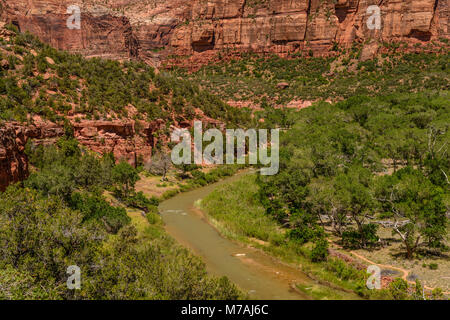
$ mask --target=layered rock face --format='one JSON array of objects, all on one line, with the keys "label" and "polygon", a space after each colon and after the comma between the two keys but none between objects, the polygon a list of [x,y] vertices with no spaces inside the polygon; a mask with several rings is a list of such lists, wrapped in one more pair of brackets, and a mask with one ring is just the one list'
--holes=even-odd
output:
[{"label": "layered rock face", "polygon": [[[91,150],[100,154],[113,153],[117,161],[124,160],[135,166],[138,161],[147,161],[151,158],[152,150],[157,144],[156,132],[165,126],[163,119],[152,122],[143,122],[137,125],[135,121],[95,121],[72,122],[75,138],[84,146]],[[9,184],[25,179],[29,174],[28,161],[25,151],[25,147],[29,139],[32,139],[34,144],[45,144],[54,143],[57,138],[63,136],[65,130],[62,126],[46,121],[38,121],[31,125],[11,122],[0,125],[0,192],[4,190]]]},{"label": "layered rock face", "polygon": [[[112,153],[117,162],[125,161],[134,166],[145,163],[151,160],[152,153],[158,144],[166,146],[170,138],[166,133],[166,123],[162,118],[150,122],[135,120],[116,120],[112,121],[100,120],[83,120],[79,121],[69,117],[70,124],[73,129],[74,138],[84,147],[100,155]],[[35,115],[31,124],[12,122],[0,123],[0,191],[4,191],[9,184],[27,179],[29,172],[29,165],[25,150],[26,143],[31,139],[34,145],[46,145],[55,143],[58,138],[62,137],[65,133],[63,126],[49,121],[45,121]],[[223,129],[221,122],[199,114],[199,118],[205,125],[213,125]],[[193,128],[194,119],[190,121],[176,122],[168,129],[183,128]]]},{"label": "layered rock face", "polygon": [[5,187],[12,182],[21,180],[26,177],[28,170],[27,160],[23,151],[24,150],[24,146],[17,135],[16,130],[11,126],[0,128],[0,191],[4,191]]},{"label": "layered rock face", "polygon": [[100,154],[112,153],[116,160],[124,160],[134,166],[139,162],[146,162],[150,160],[152,153],[152,149],[157,145],[157,132],[165,127],[164,121],[160,119],[152,122],[140,122],[137,124],[134,120],[124,121],[105,121],[87,120],[79,122],[72,122],[75,138],[84,146],[91,150]]},{"label": "layered rock face", "polygon": [[[96,55],[118,58],[139,57],[153,63],[168,53],[184,55],[211,50],[235,49],[240,51],[273,52],[281,53],[305,50],[318,54],[327,54],[335,42],[346,47],[355,41],[378,39],[383,41],[400,40],[413,40],[428,41],[434,38],[449,38],[449,0],[240,0],[86,0],[79,4],[81,9],[81,30],[67,29],[67,8],[77,3],[71,0],[0,0],[3,19],[17,24],[22,31],[29,31],[56,47],[82,53],[89,56]],[[367,21],[372,14],[366,11],[372,5],[378,5],[381,10],[381,30],[367,28]]]},{"label": "layered rock face", "polygon": [[20,1],[0,0],[1,20],[13,23],[23,32],[28,31],[37,36],[43,41],[56,48],[81,53],[87,56],[95,56],[110,57],[116,59],[124,59],[138,56],[138,42],[135,38],[128,18],[109,9],[102,7],[92,7],[87,10],[81,9],[79,30],[72,26],[76,21],[70,18],[77,11],[68,10],[70,6],[77,4],[73,1],[67,0],[44,0]]}]

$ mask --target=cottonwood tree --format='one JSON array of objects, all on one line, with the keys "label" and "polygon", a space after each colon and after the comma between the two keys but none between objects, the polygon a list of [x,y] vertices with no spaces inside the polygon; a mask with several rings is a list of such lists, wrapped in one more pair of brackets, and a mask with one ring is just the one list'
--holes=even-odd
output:
[{"label": "cottonwood tree", "polygon": [[335,177],[333,185],[335,190],[333,197],[335,202],[342,212],[341,214],[351,219],[356,225],[362,248],[368,245],[369,236],[368,231],[371,231],[367,228],[368,222],[372,217],[375,205],[375,202],[370,189],[372,178],[371,172],[368,170],[360,166],[352,166],[344,173],[340,174]]},{"label": "cottonwood tree", "polygon": [[398,171],[394,175],[381,177],[377,186],[377,195],[384,209],[390,211],[392,217],[391,221],[378,222],[384,226],[392,228],[393,232],[399,235],[406,249],[406,255],[408,259],[412,258],[420,245],[423,244],[431,248],[440,246],[442,241],[446,234],[446,228],[447,222],[446,213],[446,209],[442,199],[443,191],[442,189],[432,184],[428,178],[423,175],[420,171],[408,167]]},{"label": "cottonwood tree", "polygon": [[171,168],[172,164],[170,154],[160,153],[156,153],[148,163],[146,163],[145,168],[147,170],[151,173],[156,175],[160,175],[162,176],[161,180],[166,182],[167,178],[166,176],[168,171]]},{"label": "cottonwood tree", "polygon": [[307,201],[308,211],[317,217],[323,226],[327,219],[331,224],[331,226],[337,235],[341,236],[347,220],[345,208],[335,195],[332,181],[321,179],[316,181],[315,181],[309,185],[309,194],[306,200]]},{"label": "cottonwood tree", "polygon": [[450,133],[447,129],[440,129],[432,127],[428,131],[428,153],[425,160],[425,164],[427,175],[434,184],[437,185],[448,188],[450,184],[450,155],[448,151],[448,141]]}]

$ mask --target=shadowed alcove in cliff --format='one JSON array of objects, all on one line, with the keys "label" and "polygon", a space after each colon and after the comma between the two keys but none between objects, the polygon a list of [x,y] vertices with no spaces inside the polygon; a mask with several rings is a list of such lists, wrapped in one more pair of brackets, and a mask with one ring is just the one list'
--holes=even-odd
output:
[{"label": "shadowed alcove in cliff", "polygon": [[432,36],[431,32],[426,32],[414,29],[409,33],[408,37],[414,38],[418,40],[426,42],[430,41]]},{"label": "shadowed alcove in cliff", "polygon": [[214,48],[214,44],[201,44],[195,43],[197,44],[192,44],[192,49],[196,52],[202,52],[215,49]]},{"label": "shadowed alcove in cliff", "polygon": [[13,25],[19,30],[20,33],[21,31],[21,30],[19,22],[16,20],[12,20],[11,23]]},{"label": "shadowed alcove in cliff", "polygon": [[213,50],[215,46],[215,34],[211,34],[213,35],[205,35],[201,37],[196,41],[192,41],[192,49],[196,52],[202,52],[210,50]]},{"label": "shadowed alcove in cliff", "polygon": [[346,7],[336,7],[335,11],[338,19],[339,23],[342,23],[346,18],[348,14],[348,8]]}]

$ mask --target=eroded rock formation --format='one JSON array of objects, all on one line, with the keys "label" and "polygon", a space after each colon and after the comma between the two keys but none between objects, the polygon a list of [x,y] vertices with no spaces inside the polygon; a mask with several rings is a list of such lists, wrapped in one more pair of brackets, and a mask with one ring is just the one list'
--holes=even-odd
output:
[{"label": "eroded rock formation", "polygon": [[2,191],[11,183],[23,180],[28,176],[28,160],[25,151],[25,147],[27,142],[30,138],[35,139],[41,143],[52,140],[57,137],[62,135],[64,131],[61,127],[51,123],[45,123],[45,125],[25,125],[13,122],[0,124],[0,191]]},{"label": "eroded rock formation", "polygon": [[[136,120],[115,120],[111,121],[101,120],[79,120],[71,116],[70,124],[73,129],[74,138],[83,146],[100,155],[108,153],[112,153],[117,162],[124,160],[134,166],[148,162],[158,144],[166,146],[171,136],[167,135],[166,123],[162,118],[149,122]],[[29,124],[14,122],[0,122],[0,191],[4,191],[9,184],[20,181],[28,177],[29,171],[28,159],[25,150],[26,143],[31,139],[34,145],[55,143],[57,139],[65,134],[64,126],[43,120],[36,115]],[[216,126],[223,129],[221,122],[200,114],[199,118],[204,124]],[[193,127],[194,120],[179,122],[175,122],[171,129],[180,128],[189,128]]]},{"label": "eroded rock formation", "polygon": [[[138,161],[148,161],[157,142],[158,137],[162,139],[161,135],[155,134],[166,125],[162,119],[151,122],[143,122],[136,125],[136,121],[94,121],[72,122],[75,137],[81,144],[91,150],[100,154],[113,153],[117,161],[124,160],[135,166]],[[32,125],[12,122],[0,124],[0,191],[4,190],[9,184],[25,179],[29,174],[28,161],[25,151],[25,147],[29,139],[32,139],[34,144],[45,144],[54,143],[56,139],[64,135],[64,127],[47,121],[35,120]]]},{"label": "eroded rock formation", "polygon": [[21,1],[0,0],[1,16],[2,20],[13,23],[23,32],[28,31],[37,36],[43,41],[57,48],[81,53],[87,56],[99,56],[117,59],[123,59],[131,57],[137,57],[139,44],[133,33],[133,30],[127,17],[104,7],[93,7],[86,11],[81,5],[80,29],[68,28],[68,20],[71,15],[67,10],[71,5],[75,5],[77,1],[59,0],[43,0]]}]

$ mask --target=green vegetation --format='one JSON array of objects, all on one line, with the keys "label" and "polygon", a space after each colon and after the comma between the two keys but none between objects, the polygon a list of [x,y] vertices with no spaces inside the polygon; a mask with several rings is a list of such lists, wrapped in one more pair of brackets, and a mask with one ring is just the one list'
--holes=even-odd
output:
[{"label": "green vegetation", "polygon": [[121,62],[96,58],[86,59],[81,56],[57,50],[40,42],[28,33],[19,33],[15,32],[8,41],[1,39],[0,60],[4,62],[0,68],[0,119],[23,121],[27,121],[29,115],[38,115],[56,122],[61,120],[71,112],[79,119],[99,119],[110,120],[129,117],[130,105],[139,111],[132,117],[143,120],[165,119],[168,126],[176,121],[193,120],[198,108],[207,116],[234,124],[246,125],[250,123],[249,110],[231,108],[219,99],[191,82],[164,72],[156,75],[154,69],[141,62]]},{"label": "green vegetation", "polygon": [[257,197],[257,188],[254,175],[244,176],[244,177],[236,182],[222,186],[213,192],[202,201],[201,206],[208,214],[210,218],[219,221],[223,223],[222,232],[228,236],[240,240],[245,240],[246,237],[253,237],[265,241],[277,241],[278,237],[278,225],[271,217],[264,214],[264,209],[260,204]]},{"label": "green vegetation", "polygon": [[[331,82],[321,86],[312,82],[307,91],[285,89],[275,94],[288,100],[298,98],[291,94],[320,94],[312,98],[328,97],[331,92],[347,99],[333,104],[318,102],[311,107],[297,112],[289,110],[289,123],[275,117],[264,124],[290,128],[282,132],[280,146],[280,173],[274,176],[253,178],[248,177],[232,185],[223,187],[204,200],[202,206],[224,235],[258,246],[251,238],[266,241],[262,249],[287,261],[299,263],[305,271],[325,281],[353,291],[366,298],[385,299],[423,298],[423,293],[411,294],[410,286],[400,278],[384,290],[370,291],[365,286],[366,274],[355,269],[343,261],[328,256],[328,238],[347,249],[378,250],[382,245],[379,234],[380,227],[390,228],[393,234],[402,244],[402,257],[413,260],[425,255],[445,258],[448,251],[448,213],[450,206],[450,191],[448,177],[450,173],[450,156],[448,152],[450,113],[447,55],[422,54],[396,55],[389,61],[397,61],[394,67],[403,70],[398,77],[392,68],[380,69],[374,65],[376,72],[346,73],[343,82],[348,88],[347,93],[328,90],[338,90],[338,83]],[[229,83],[225,78],[239,74],[245,81],[264,68],[255,68],[269,62],[278,61],[291,67],[269,69],[284,75],[273,78],[261,78],[260,87],[269,83],[273,86],[289,73],[302,74],[303,70],[296,70],[292,61],[273,58],[266,60],[251,58],[254,63],[247,74],[229,72],[228,67],[246,65],[247,60],[232,61],[229,66],[220,66],[210,75],[211,65],[191,77],[196,78],[203,72],[213,79],[222,72],[224,84]],[[334,297],[329,288],[303,288],[299,289],[318,298]],[[326,69],[316,66],[305,73],[317,80]],[[300,63],[323,63],[325,60],[300,58]],[[422,76],[434,81],[424,83]],[[441,75],[438,81],[431,75]],[[437,291],[431,296],[439,297]]]},{"label": "green vegetation", "polygon": [[162,183],[157,184],[156,187],[165,187],[169,186],[173,187],[162,194],[161,199],[167,199],[172,197],[181,192],[185,192],[217,182],[224,178],[229,177],[235,174],[240,170],[245,168],[245,165],[223,165],[207,170],[202,170],[201,166],[193,165],[180,165],[170,170],[174,175],[173,179],[169,182],[164,180],[164,176],[158,175],[152,170],[145,169],[144,174],[148,176],[154,175],[158,177],[161,177]]},{"label": "green vegetation", "polygon": [[[105,190],[113,193],[119,191],[125,204],[148,209],[156,208],[158,201],[154,199],[146,199],[143,194],[134,192],[133,184],[138,176],[136,170],[124,163],[116,165],[110,155],[99,158],[80,148],[75,140],[65,137],[53,146],[28,146],[28,153],[32,164],[36,169],[24,183],[8,187],[0,199],[0,269],[1,299],[225,299],[236,299],[242,297],[240,291],[225,278],[219,279],[208,277],[203,262],[181,247],[166,235],[154,210],[148,210],[148,220],[154,222],[139,232],[130,220],[124,205],[112,206],[104,195]],[[71,264],[81,267],[82,281],[81,290],[69,290],[66,286],[67,277],[66,270]]]},{"label": "green vegetation", "polygon": [[[384,290],[370,291],[365,285],[368,274],[331,255],[330,242],[346,249],[375,250],[381,248],[380,227],[389,228],[401,244],[401,256],[407,259],[415,259],[425,255],[441,257],[448,253],[448,214],[450,206],[450,156],[448,149],[450,130],[449,53],[443,47],[440,53],[401,53],[396,44],[384,44],[384,53],[373,60],[360,61],[361,48],[357,45],[332,58],[258,56],[246,53],[241,59],[206,66],[191,75],[181,69],[159,73],[143,63],[90,59],[56,50],[9,26],[12,33],[8,40],[0,38],[0,120],[30,122],[35,115],[64,125],[66,135],[51,146],[27,144],[26,151],[32,170],[27,180],[9,187],[0,197],[0,299],[237,299],[243,297],[241,292],[225,278],[209,278],[201,260],[176,244],[164,231],[157,209],[160,198],[149,198],[134,189],[142,174],[162,174],[161,187],[167,187],[167,155],[159,154],[152,167],[135,169],[125,162],[116,163],[112,154],[99,156],[81,148],[75,139],[68,120],[100,119],[108,121],[126,118],[149,121],[163,118],[167,127],[157,134],[167,135],[172,124],[205,116],[227,123],[227,127],[281,127],[280,172],[276,176],[258,177],[249,174],[234,184],[221,186],[200,204],[223,235],[253,245],[288,262],[297,264],[319,283],[313,287],[297,286],[301,290],[316,298],[345,298],[357,294],[363,298],[392,299],[423,298],[422,284],[417,281],[413,289],[406,281],[397,278]],[[178,166],[177,171],[178,188],[165,191],[161,199],[218,181],[237,172],[242,166],[223,166],[209,170],[193,166]],[[75,264],[82,269],[82,290],[68,290],[66,269]],[[317,100],[312,107],[299,111],[280,108],[295,100]],[[251,101],[258,109],[233,108],[222,101]],[[446,265],[434,263],[421,265],[436,273]],[[427,296],[441,299],[443,291],[437,288]],[[255,0],[249,5],[263,5]]]},{"label": "green vegetation", "polygon": [[280,173],[276,176],[260,179],[260,196],[267,213],[282,223],[291,225],[299,219],[312,229],[329,223],[336,235],[342,238],[344,245],[364,248],[376,245],[377,241],[375,219],[392,220],[393,230],[404,239],[407,255],[410,259],[417,248],[445,250],[443,242],[446,231],[449,191],[447,178],[450,164],[446,143],[449,139],[448,125],[450,121],[448,91],[438,93],[402,94],[373,98],[356,96],[333,106],[323,102],[300,112],[293,128],[282,135],[280,157]]},{"label": "green vegetation", "polygon": [[[449,52],[443,47],[439,53],[404,53],[395,46],[385,44],[383,49],[385,53],[374,59],[359,63],[362,47],[357,45],[338,53],[338,57],[318,58],[299,56],[293,56],[287,59],[272,55],[263,57],[255,54],[241,54],[241,58],[208,65],[193,73],[188,73],[182,69],[176,68],[175,72],[181,76],[190,79],[225,100],[250,101],[264,110],[255,112],[257,118],[266,119],[265,126],[274,123],[288,128],[292,123],[289,119],[292,112],[286,113],[274,108],[278,105],[283,106],[294,100],[308,100],[312,101],[329,99],[335,101],[363,95],[370,96],[407,93],[448,88],[449,80]],[[282,90],[277,85],[284,82],[290,85]]]},{"label": "green vegetation", "polygon": [[183,165],[181,170],[183,171],[177,175],[182,179],[180,186],[180,191],[185,192],[197,188],[201,187],[217,182],[222,179],[233,175],[241,169],[245,168],[245,165],[225,165],[219,166],[210,170],[206,172],[201,171],[199,167],[195,165],[189,165],[187,166]]},{"label": "green vegetation", "polygon": [[[410,287],[403,279],[397,279],[386,288],[381,290],[369,290],[366,286],[368,274],[337,258],[328,256],[328,243],[324,238],[323,232],[311,230],[312,235],[308,236],[315,244],[306,241],[299,231],[294,237],[291,230],[286,231],[277,221],[265,213],[264,208],[259,200],[257,179],[256,175],[246,175],[237,181],[229,184],[222,185],[201,201],[200,206],[207,214],[209,220],[224,236],[249,244],[290,263],[294,263],[319,283],[314,285],[297,285],[298,289],[316,299],[342,299],[355,298],[349,292],[353,292],[366,299],[423,299],[423,291],[416,286],[417,293],[412,293]],[[442,289],[435,289],[431,295],[427,293],[428,298],[438,299],[442,298]]]},{"label": "green vegetation", "polygon": [[[336,275],[327,270],[334,260],[325,260],[324,254],[328,245],[322,241],[323,237],[320,233],[314,236],[317,241],[316,245],[312,246],[304,241],[286,232],[276,220],[266,214],[264,208],[259,201],[257,179],[255,175],[246,175],[234,183],[222,185],[201,201],[200,206],[207,214],[212,224],[226,237],[250,244],[289,263],[296,263],[303,271],[324,280],[314,289],[324,295],[320,298],[325,297],[335,299],[355,298],[346,291],[356,289],[365,276],[363,272],[358,271],[344,264],[346,268],[359,276],[355,279],[350,279],[340,274]],[[312,292],[308,290],[304,292],[311,296]],[[344,289],[332,289],[333,286]]]}]

